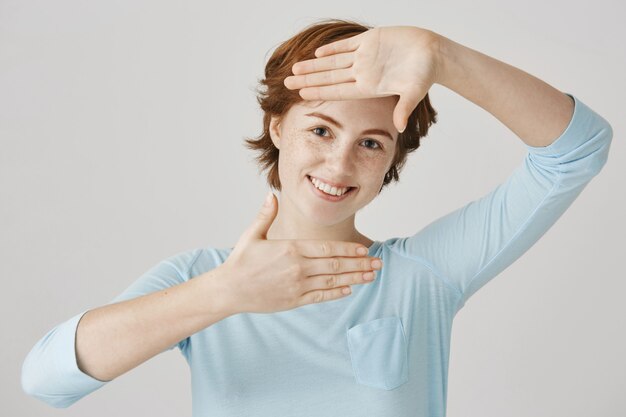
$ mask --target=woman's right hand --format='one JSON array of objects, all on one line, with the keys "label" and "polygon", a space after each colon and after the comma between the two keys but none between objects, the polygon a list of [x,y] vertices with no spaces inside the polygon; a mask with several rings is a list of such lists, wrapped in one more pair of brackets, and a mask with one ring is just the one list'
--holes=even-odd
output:
[{"label": "woman's right hand", "polygon": [[[303,305],[335,300],[350,295],[341,292],[351,285],[374,282],[363,277],[368,272],[374,277],[373,270],[382,268],[382,260],[357,253],[357,249],[366,247],[354,242],[323,240],[267,240],[266,235],[278,211],[278,203],[274,201],[275,197],[272,193],[269,205],[264,205],[252,226],[243,233],[231,253],[222,266],[227,272],[228,282],[224,283],[228,289],[230,301],[237,304],[233,308],[238,312],[270,313],[292,309]],[[371,264],[374,259],[381,260],[381,266],[375,269]]]}]

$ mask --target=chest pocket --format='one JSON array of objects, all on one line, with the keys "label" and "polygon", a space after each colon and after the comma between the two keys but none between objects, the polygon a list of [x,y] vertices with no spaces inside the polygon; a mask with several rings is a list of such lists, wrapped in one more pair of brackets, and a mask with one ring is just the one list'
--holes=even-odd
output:
[{"label": "chest pocket", "polygon": [[393,316],[377,319],[356,325],[347,331],[348,346],[354,374],[358,383],[372,387],[387,390],[395,389],[408,381],[408,363],[407,344],[404,331],[399,317]]}]

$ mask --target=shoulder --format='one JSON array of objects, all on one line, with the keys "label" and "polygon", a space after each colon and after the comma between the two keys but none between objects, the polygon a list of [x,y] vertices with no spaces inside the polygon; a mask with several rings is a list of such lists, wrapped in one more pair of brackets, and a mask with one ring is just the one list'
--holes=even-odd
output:
[{"label": "shoulder", "polygon": [[201,247],[181,252],[174,255],[166,260],[170,262],[183,274],[185,279],[189,279],[213,269],[225,262],[232,250],[232,248]]}]

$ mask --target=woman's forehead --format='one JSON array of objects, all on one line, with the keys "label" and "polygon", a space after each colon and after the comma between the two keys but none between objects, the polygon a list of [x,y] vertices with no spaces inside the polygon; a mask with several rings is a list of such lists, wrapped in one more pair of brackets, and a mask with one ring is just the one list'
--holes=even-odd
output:
[{"label": "woman's forehead", "polygon": [[392,111],[398,100],[398,96],[386,96],[384,97],[379,97],[363,99],[349,100],[338,100],[334,101],[328,100],[303,100],[294,104],[296,106],[306,109],[317,108],[315,109],[326,108],[333,108],[338,109],[343,107],[360,108],[375,108],[378,110],[391,107]]},{"label": "woman's forehead", "polygon": [[389,124],[393,127],[393,112],[398,97],[388,96],[379,98],[354,100],[333,101],[311,100],[304,100],[296,104],[290,109],[289,113],[293,113],[298,118],[308,119],[308,115],[321,113],[333,117],[341,119],[365,119],[375,121],[379,124]]}]

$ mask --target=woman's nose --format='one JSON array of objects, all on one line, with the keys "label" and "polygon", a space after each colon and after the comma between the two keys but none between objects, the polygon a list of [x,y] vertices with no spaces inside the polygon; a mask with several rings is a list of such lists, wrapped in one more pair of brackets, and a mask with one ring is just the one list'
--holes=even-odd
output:
[{"label": "woman's nose", "polygon": [[333,172],[339,173],[343,175],[347,175],[351,172],[353,168],[354,160],[353,150],[348,146],[336,146],[331,148],[329,152],[326,156],[327,163],[330,167],[334,168]]}]

